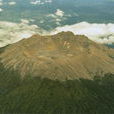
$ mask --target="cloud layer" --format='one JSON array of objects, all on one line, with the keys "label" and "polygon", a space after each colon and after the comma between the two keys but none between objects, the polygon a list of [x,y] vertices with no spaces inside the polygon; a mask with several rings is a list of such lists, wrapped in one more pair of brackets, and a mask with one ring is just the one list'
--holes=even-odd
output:
[{"label": "cloud layer", "polygon": [[43,35],[42,29],[40,28],[36,25],[31,25],[27,24],[30,23],[26,20],[22,20],[22,22],[20,23],[11,23],[13,22],[0,21],[0,47],[7,46],[5,45],[11,44],[20,40],[24,38],[27,38],[33,35],[33,34],[37,34],[42,33]]},{"label": "cloud layer", "polygon": [[57,27],[55,30],[51,31],[50,35],[51,34],[55,34],[62,31],[70,31],[74,33],[74,34],[85,35],[89,37],[89,39],[90,39],[96,42],[100,43],[104,43],[109,44],[114,43],[114,24],[111,23],[107,24],[100,24],[94,23],[83,22],[76,24],[72,25],[68,25],[61,27]]},{"label": "cloud layer", "polygon": [[24,38],[27,38],[33,35],[33,34],[50,35],[56,34],[62,31],[70,31],[74,33],[74,34],[85,35],[89,37],[89,39],[90,39],[96,42],[100,43],[109,44],[114,43],[114,24],[108,23],[110,24],[102,24],[92,23],[82,22],[77,24],[71,25],[67,25],[62,27],[58,27],[56,28],[52,31],[46,31],[40,28],[36,25],[30,25],[29,20],[22,19],[21,22],[22,23],[15,23],[3,21],[0,21],[0,47],[7,46],[5,45],[11,44],[20,40]]}]

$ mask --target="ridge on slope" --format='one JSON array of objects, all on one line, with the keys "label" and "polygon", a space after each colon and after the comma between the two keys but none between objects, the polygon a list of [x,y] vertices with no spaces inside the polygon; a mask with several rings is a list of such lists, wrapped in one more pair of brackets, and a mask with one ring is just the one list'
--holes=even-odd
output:
[{"label": "ridge on slope", "polygon": [[18,71],[21,75],[23,77],[30,75],[34,77],[48,78],[54,80],[56,79],[61,80],[83,78],[87,78],[92,79],[93,77],[94,76],[98,74],[99,75],[107,73],[114,73],[114,49],[111,49],[100,44],[98,44],[88,39],[86,36],[82,35],[74,35],[73,33],[69,32],[62,32],[55,35],[49,36],[45,36],[35,35],[30,38],[26,39],[24,39],[18,42],[8,46],[1,52],[0,56],[0,60],[1,64],[3,64],[4,68],[10,70]]}]

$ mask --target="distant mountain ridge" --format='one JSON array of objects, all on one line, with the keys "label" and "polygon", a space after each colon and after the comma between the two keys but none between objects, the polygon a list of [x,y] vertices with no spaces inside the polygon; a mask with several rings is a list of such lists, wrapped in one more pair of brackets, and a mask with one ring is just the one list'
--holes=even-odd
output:
[{"label": "distant mountain ridge", "polygon": [[35,35],[30,38],[26,39],[24,39],[18,42],[8,46],[1,51],[0,56],[0,62],[4,67],[4,68],[9,70],[18,71],[22,77],[26,77],[28,75],[35,77],[48,78],[53,80],[57,79],[58,80],[62,80],[71,79],[71,80],[80,78],[91,79],[96,75],[101,75],[107,73],[114,73],[114,49],[109,48],[100,44],[98,44],[90,40],[85,36],[81,35],[74,35],[73,33],[69,32],[62,32],[55,35],[49,36],[45,36]]}]

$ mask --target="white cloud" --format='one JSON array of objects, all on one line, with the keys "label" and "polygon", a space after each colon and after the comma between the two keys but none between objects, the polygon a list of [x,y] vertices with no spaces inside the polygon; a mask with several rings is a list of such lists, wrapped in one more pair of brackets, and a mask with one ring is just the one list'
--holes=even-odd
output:
[{"label": "white cloud", "polygon": [[20,40],[24,38],[27,38],[33,35],[34,34],[42,34],[40,33],[44,34],[45,31],[40,28],[36,25],[28,25],[27,23],[23,22],[19,23],[15,23],[3,21],[0,21],[0,47],[7,46],[5,45],[11,44]]},{"label": "white cloud", "polygon": [[62,10],[58,9],[52,14],[49,14],[47,15],[48,17],[57,18],[55,19],[59,18],[59,19],[63,17],[63,16],[67,16],[69,15],[65,15],[65,14]]},{"label": "white cloud", "polygon": [[44,20],[42,20],[39,22],[43,24],[44,22]]},{"label": "white cloud", "polygon": [[4,5],[3,4],[3,1],[1,0],[0,1],[0,6]]},{"label": "white cloud", "polygon": [[77,24],[71,25],[67,25],[62,27],[58,27],[54,30],[49,33],[51,34],[55,34],[62,31],[70,31],[74,33],[74,34],[85,35],[89,37],[89,39],[90,39],[96,42],[101,43],[109,43],[109,44],[114,42],[114,24],[111,23],[107,24],[102,24],[92,23],[82,22]]},{"label": "white cloud", "polygon": [[55,13],[56,17],[57,16],[63,17],[64,16],[64,12],[62,10],[58,9],[57,10]]},{"label": "white cloud", "polygon": [[0,0],[0,6],[4,5],[3,4]]},{"label": "white cloud", "polygon": [[[55,34],[62,31],[70,31],[74,33],[75,34],[85,35],[89,37],[89,39],[90,39],[96,42],[103,43],[113,43],[114,41],[114,24],[111,23],[107,24],[103,24],[91,23],[83,22],[72,25],[67,25],[62,27],[58,27],[56,28],[52,31],[46,31],[40,28],[36,25],[31,25],[29,24],[29,20],[23,19],[22,18],[21,23],[15,23],[3,21],[0,21],[0,47],[7,46],[5,45],[11,44],[20,40],[24,38],[27,38],[33,35],[33,34],[50,35]],[[57,23],[58,25],[60,24],[58,23]],[[58,21],[59,23],[59,20]]]},{"label": "white cloud", "polygon": [[55,14],[50,14],[46,16],[48,17],[52,17],[56,24],[56,25],[60,25],[60,22],[63,20],[65,20],[65,17],[63,17],[68,15],[64,15],[64,12],[62,10],[58,9],[57,8],[56,12],[53,13]]},{"label": "white cloud", "polygon": [[46,1],[37,0],[33,1],[33,0],[30,2],[30,4],[35,5],[42,5],[46,3],[52,3],[52,0],[44,0]]},{"label": "white cloud", "polygon": [[0,8],[0,12],[4,11],[2,10],[4,9]]},{"label": "white cloud", "polygon": [[28,24],[29,24],[29,20],[25,19],[21,19],[21,23]]},{"label": "white cloud", "polygon": [[32,22],[36,21],[33,19],[28,20],[31,22]]},{"label": "white cloud", "polygon": [[9,5],[15,5],[17,3],[15,2],[8,2]]},{"label": "white cloud", "polygon": [[52,3],[52,0],[45,0],[45,3]]},{"label": "white cloud", "polygon": [[37,0],[35,1],[31,1],[30,3],[34,5],[38,5],[43,4],[45,3],[41,2],[41,0]]}]

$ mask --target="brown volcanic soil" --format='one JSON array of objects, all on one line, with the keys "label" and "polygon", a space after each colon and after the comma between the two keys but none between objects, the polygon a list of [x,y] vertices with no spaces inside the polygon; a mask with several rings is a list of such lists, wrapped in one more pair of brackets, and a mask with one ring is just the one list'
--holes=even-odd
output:
[{"label": "brown volcanic soil", "polygon": [[29,74],[32,76],[36,77],[47,78],[55,80],[56,79],[61,80],[72,79],[83,78],[87,78],[91,79],[96,75],[100,75],[106,73],[114,73],[114,50],[104,46],[96,43],[88,39],[86,36],[76,35],[70,32],[61,32],[61,33],[51,36],[43,36],[35,35],[30,38],[22,40],[21,41],[6,47],[2,53],[0,55],[0,61],[4,66],[7,69],[18,71],[21,75],[23,77],[27,76]]}]

